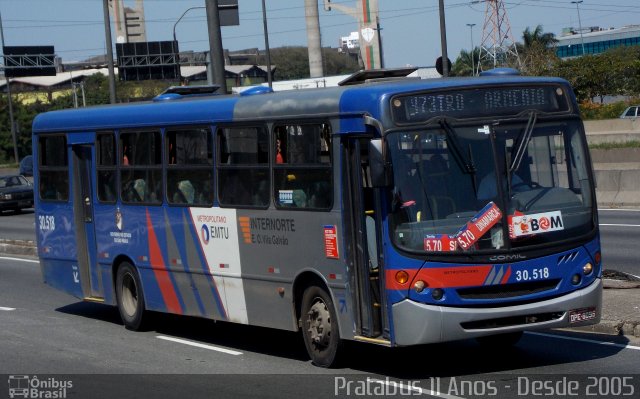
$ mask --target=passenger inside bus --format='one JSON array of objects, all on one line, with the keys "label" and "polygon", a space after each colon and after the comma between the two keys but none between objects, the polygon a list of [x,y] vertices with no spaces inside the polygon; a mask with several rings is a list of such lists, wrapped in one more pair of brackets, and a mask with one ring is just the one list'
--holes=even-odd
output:
[{"label": "passenger inside bus", "polygon": [[173,196],[173,203],[182,204],[193,204],[195,199],[195,190],[192,184],[189,180],[182,180],[177,183],[177,188]]}]

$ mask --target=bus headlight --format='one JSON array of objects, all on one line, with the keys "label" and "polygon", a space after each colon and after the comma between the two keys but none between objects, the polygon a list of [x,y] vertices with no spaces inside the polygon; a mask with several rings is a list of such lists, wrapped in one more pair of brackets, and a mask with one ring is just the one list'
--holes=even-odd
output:
[{"label": "bus headlight", "polygon": [[424,289],[426,287],[426,283],[424,281],[420,280],[419,280],[414,283],[414,289],[417,293],[421,293]]},{"label": "bus headlight", "polygon": [[586,275],[588,275],[592,273],[593,269],[593,265],[590,263],[586,263],[583,267],[583,273]]}]

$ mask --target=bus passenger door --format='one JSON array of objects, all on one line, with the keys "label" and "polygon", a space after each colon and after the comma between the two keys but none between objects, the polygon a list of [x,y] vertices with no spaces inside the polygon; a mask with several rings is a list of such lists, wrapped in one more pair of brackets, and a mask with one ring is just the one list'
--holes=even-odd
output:
[{"label": "bus passenger door", "polygon": [[77,144],[72,146],[73,158],[73,196],[74,218],[76,229],[76,236],[77,256],[80,280],[85,297],[89,299],[103,299],[101,276],[99,272],[96,256],[96,241],[94,223],[92,179],[93,161],[93,145]]},{"label": "bus passenger door", "polygon": [[388,324],[386,320],[386,309],[381,289],[382,267],[382,258],[379,238],[381,225],[378,217],[380,206],[380,201],[370,183],[366,158],[367,154],[362,152],[368,150],[366,142],[356,138],[349,138],[342,142],[343,164],[343,205],[346,236],[347,258],[350,272],[349,276],[357,306],[357,334],[369,338],[388,338]]}]

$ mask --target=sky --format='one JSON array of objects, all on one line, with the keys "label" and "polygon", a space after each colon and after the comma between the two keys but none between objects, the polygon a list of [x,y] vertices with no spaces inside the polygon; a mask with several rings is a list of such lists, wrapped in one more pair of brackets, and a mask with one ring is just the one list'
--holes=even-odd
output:
[{"label": "sky", "polygon": [[[6,46],[32,45],[54,45],[56,54],[65,62],[78,61],[105,53],[105,34],[102,0],[0,0],[0,8]],[[420,66],[433,66],[441,53],[438,0],[379,0],[385,67]],[[513,35],[521,42],[523,30],[541,25],[545,31],[559,35],[564,27],[578,27],[578,12],[570,0],[504,0]],[[462,49],[468,50],[480,44],[485,17],[485,2],[474,0],[445,0],[448,56],[453,62]],[[304,11],[304,0],[266,0],[270,47],[307,45]],[[619,27],[640,23],[640,0],[584,0],[579,6],[581,26]],[[232,51],[253,48],[265,49],[263,32],[261,0],[239,0],[240,26],[222,27],[223,47]],[[172,40],[174,23],[189,7],[203,7],[206,0],[145,0],[144,5],[147,24],[147,41]],[[208,50],[208,35],[204,8],[189,11],[175,28],[181,51],[190,50],[199,51]],[[325,11],[320,0],[319,8],[322,45],[337,48],[340,37],[357,30],[356,20],[337,11]],[[356,0],[332,0],[348,6],[355,6]],[[134,6],[134,0],[126,0],[124,4]],[[476,24],[471,29],[467,24]]]}]

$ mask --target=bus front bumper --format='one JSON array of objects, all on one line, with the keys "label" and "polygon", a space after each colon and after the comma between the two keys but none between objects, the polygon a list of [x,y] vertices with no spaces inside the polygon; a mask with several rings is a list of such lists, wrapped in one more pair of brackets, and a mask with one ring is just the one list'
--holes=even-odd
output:
[{"label": "bus front bumper", "polygon": [[[491,308],[459,308],[422,304],[407,299],[392,306],[394,330],[394,345],[405,346],[450,341],[525,330],[583,326],[599,323],[602,310],[602,280],[598,278],[590,285],[584,288],[556,298],[521,305]],[[572,312],[585,309],[595,309],[595,317],[585,321],[571,321]]]}]

